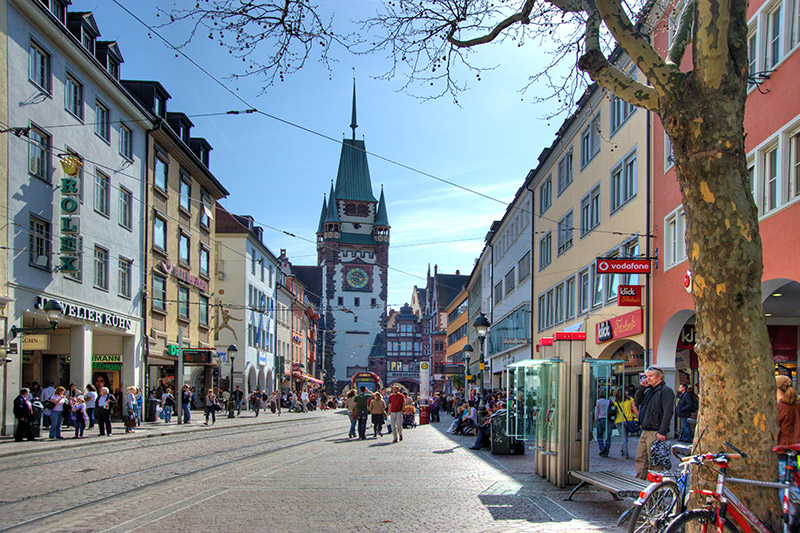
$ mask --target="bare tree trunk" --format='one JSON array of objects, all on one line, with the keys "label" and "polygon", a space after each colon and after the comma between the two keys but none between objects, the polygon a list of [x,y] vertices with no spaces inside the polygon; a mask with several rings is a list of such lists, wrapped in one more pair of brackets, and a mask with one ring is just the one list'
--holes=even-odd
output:
[{"label": "bare tree trunk", "polygon": [[[777,441],[776,398],[772,353],[762,310],[761,279],[763,269],[757,210],[750,192],[744,145],[743,117],[746,94],[744,82],[730,78],[714,91],[702,86],[691,72],[674,96],[662,97],[659,114],[672,141],[687,223],[686,243],[688,258],[694,278],[693,294],[697,316],[698,342],[696,346],[700,370],[700,414],[695,439],[702,436],[701,451],[725,450],[724,440],[741,447],[750,457],[731,462],[730,472],[735,476],[774,481],[778,472],[776,455],[771,450]],[[776,490],[732,485],[731,489],[766,523],[779,524],[778,496]],[[714,487],[715,473],[699,471],[692,478],[693,486],[707,488]]]}]

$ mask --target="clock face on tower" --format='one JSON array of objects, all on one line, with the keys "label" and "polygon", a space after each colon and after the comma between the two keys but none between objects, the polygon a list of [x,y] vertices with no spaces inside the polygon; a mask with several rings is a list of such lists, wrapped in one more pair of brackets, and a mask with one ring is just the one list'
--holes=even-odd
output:
[{"label": "clock face on tower", "polygon": [[349,286],[355,289],[361,289],[367,286],[369,279],[369,275],[365,269],[359,268],[353,268],[348,271],[346,277],[346,281]]}]

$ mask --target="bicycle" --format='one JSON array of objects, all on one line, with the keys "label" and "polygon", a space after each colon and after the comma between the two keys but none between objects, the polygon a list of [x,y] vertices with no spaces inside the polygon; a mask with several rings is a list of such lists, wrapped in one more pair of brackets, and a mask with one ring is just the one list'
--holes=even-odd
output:
[{"label": "bicycle", "polygon": [[696,524],[703,533],[709,531],[738,533],[740,529],[746,532],[756,531],[762,533],[771,533],[770,529],[755,516],[726,486],[726,482],[783,490],[782,503],[783,533],[799,530],[792,510],[797,509],[799,501],[795,492],[789,489],[800,487],[800,475],[798,471],[798,456],[800,445],[778,446],[772,449],[777,453],[788,455],[788,461],[783,473],[783,482],[774,482],[728,477],[727,472],[730,459],[748,458],[746,454],[728,442],[724,443],[737,453],[722,452],[701,454],[685,458],[683,462],[693,465],[707,466],[713,462],[719,469],[716,491],[708,490],[693,490],[689,492],[707,496],[705,507],[686,511],[676,516],[666,529],[666,533],[680,533],[686,531],[688,526]]},{"label": "bicycle", "polygon": [[[628,533],[654,533],[663,531],[674,517],[684,511],[686,502],[688,498],[688,488],[689,476],[688,463],[681,463],[680,471],[666,473],[648,472],[647,479],[652,483],[639,493],[639,497],[634,503],[630,511]],[[671,448],[672,454],[681,461],[691,453],[691,445],[674,444]]]}]

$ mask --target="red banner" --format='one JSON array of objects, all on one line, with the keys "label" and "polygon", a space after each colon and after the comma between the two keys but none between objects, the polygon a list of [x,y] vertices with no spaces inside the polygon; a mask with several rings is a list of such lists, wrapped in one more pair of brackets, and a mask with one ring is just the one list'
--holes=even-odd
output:
[{"label": "red banner", "polygon": [[597,272],[601,274],[612,273],[640,274],[650,273],[650,259],[597,259]]},{"label": "red banner", "polygon": [[596,342],[599,344],[613,340],[637,335],[643,333],[643,309],[638,309],[632,312],[624,314],[606,321],[602,321],[596,324]]},{"label": "red banner", "polygon": [[618,300],[617,304],[620,306],[632,306],[641,307],[643,299],[643,285],[618,285]]}]

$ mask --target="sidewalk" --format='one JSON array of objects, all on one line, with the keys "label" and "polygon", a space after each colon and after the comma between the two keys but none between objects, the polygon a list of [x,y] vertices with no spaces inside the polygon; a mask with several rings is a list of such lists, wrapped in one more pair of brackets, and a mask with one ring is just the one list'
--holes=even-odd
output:
[{"label": "sidewalk", "polygon": [[126,433],[122,421],[112,422],[112,437],[99,436],[98,426],[85,430],[83,439],[73,439],[74,427],[62,427],[63,440],[52,440],[48,438],[49,429],[42,429],[42,437],[33,442],[29,441],[15,442],[13,436],[14,426],[9,427],[9,435],[0,437],[0,458],[50,451],[56,448],[72,448],[123,440],[138,439],[202,431],[209,431],[262,424],[274,424],[318,417],[319,413],[315,411],[304,413],[289,413],[285,410],[280,416],[269,411],[261,411],[257,418],[252,411],[242,411],[242,415],[232,419],[227,418],[227,412],[223,411],[217,413],[216,424],[205,426],[203,410],[191,411],[191,424],[177,424],[177,416],[173,420],[169,425],[160,420],[156,422],[144,422],[131,433]]}]

